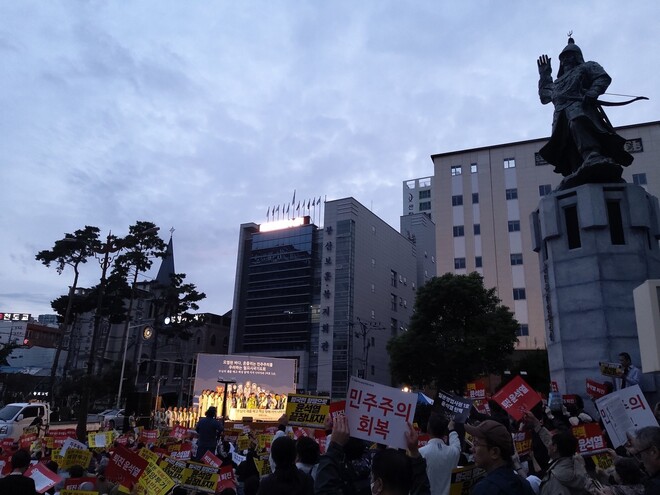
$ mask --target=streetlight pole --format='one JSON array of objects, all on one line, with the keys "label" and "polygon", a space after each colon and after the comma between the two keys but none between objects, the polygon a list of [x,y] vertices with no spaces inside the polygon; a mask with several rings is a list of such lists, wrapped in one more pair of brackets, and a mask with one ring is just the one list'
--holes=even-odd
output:
[{"label": "streetlight pole", "polygon": [[[125,369],[127,349],[128,347],[128,334],[125,335],[124,344],[121,371],[117,398],[116,407],[118,409],[120,408],[121,396],[122,392]],[[144,326],[143,330],[143,334],[150,326],[142,324],[127,326],[127,332],[131,329],[142,327]],[[140,337],[138,335],[138,340]]]},{"label": "streetlight pole", "polygon": [[232,384],[236,383],[236,379],[231,379],[227,380],[220,376],[216,382],[224,384],[223,400],[222,411],[222,417],[224,421],[226,414],[227,389],[228,385],[228,384]]}]

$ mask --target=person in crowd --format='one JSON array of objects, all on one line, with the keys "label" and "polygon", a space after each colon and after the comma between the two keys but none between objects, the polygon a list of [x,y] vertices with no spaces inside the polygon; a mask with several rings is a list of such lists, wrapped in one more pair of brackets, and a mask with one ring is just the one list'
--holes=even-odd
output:
[{"label": "person in crowd", "polygon": [[37,495],[34,479],[29,478],[22,475],[30,465],[30,454],[24,450],[19,450],[12,455],[11,460],[12,472],[5,477],[0,479],[0,494],[23,495]]},{"label": "person in crowd", "polygon": [[271,454],[275,467],[274,472],[261,480],[257,495],[314,495],[314,482],[311,476],[305,473],[296,467],[296,448],[295,441],[287,436],[282,436],[274,440],[271,446]]},{"label": "person in crowd", "polygon": [[581,495],[593,488],[592,480],[587,476],[584,464],[576,454],[578,443],[577,439],[568,431],[560,431],[552,436],[548,448],[551,462],[541,482],[541,495],[551,495],[560,494]]},{"label": "person in crowd", "polygon": [[611,485],[597,488],[591,492],[596,495],[643,495],[644,491],[644,474],[640,468],[639,462],[636,459],[628,457],[617,457],[614,463],[614,473],[610,478]]},{"label": "person in crowd", "polygon": [[631,452],[639,462],[641,462],[649,478],[645,484],[644,495],[660,495],[660,427],[654,426],[648,426],[638,430],[634,436],[630,439],[631,448]]},{"label": "person in crowd", "polygon": [[616,379],[618,390],[631,386],[640,384],[642,374],[641,370],[632,364],[631,356],[626,352],[621,352],[618,357],[619,358],[619,362],[623,368],[623,374],[621,377]]},{"label": "person in crowd", "polygon": [[511,435],[504,425],[492,420],[484,420],[477,426],[466,424],[465,429],[473,438],[473,449],[475,465],[486,471],[486,476],[473,487],[472,495],[534,495],[530,485],[525,479],[514,472],[512,457],[515,452]]},{"label": "person in crowd", "polygon": [[[370,490],[372,495],[430,495],[430,487],[426,471],[426,463],[424,459],[419,453],[417,446],[418,436],[416,431],[409,424],[409,430],[406,434],[408,456],[394,449],[386,449],[378,450],[373,458],[370,477]],[[326,454],[321,457],[315,485],[316,495],[344,495],[354,493],[354,487],[350,479],[346,479],[346,472],[344,466],[344,448],[349,443],[350,435],[347,418],[340,416],[335,421],[333,426],[332,441]]]},{"label": "person in crowd", "polygon": [[[461,445],[459,437],[454,428],[454,423],[435,413],[431,413],[427,423],[427,432],[430,437],[429,443],[418,450],[426,462],[426,470],[430,485],[432,495],[448,495],[450,490],[451,476],[452,470],[457,466],[461,451]],[[447,445],[443,439],[448,436],[449,444]]]},{"label": "person in crowd", "polygon": [[302,436],[296,440],[296,452],[297,454],[296,465],[299,469],[308,474],[315,480],[318,468],[318,464],[320,457],[320,448],[318,443],[312,438]]},{"label": "person in crowd", "polygon": [[197,451],[196,450],[195,460],[199,460],[207,451],[211,451],[215,456],[218,440],[224,430],[223,424],[216,419],[217,413],[217,409],[214,407],[210,407],[206,412],[204,418],[200,419],[195,428],[198,434]]}]

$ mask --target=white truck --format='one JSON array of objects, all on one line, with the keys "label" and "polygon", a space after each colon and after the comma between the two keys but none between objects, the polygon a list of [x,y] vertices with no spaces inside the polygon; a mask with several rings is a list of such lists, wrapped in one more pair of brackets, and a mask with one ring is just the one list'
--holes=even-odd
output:
[{"label": "white truck", "polygon": [[36,403],[10,403],[0,410],[0,440],[11,438],[17,441],[24,432],[24,429],[39,423],[41,428],[40,434],[49,425],[50,419],[50,406],[46,403],[34,402]]}]

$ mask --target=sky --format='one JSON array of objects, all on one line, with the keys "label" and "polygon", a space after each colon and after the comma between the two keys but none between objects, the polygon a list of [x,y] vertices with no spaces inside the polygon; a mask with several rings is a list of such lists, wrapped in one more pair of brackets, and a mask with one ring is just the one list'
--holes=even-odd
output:
[{"label": "sky", "polygon": [[[657,73],[660,55],[660,2],[571,1],[353,1],[192,1],[0,0],[0,312],[51,313],[50,301],[66,293],[74,278],[71,270],[58,274],[35,260],[35,254],[71,232],[90,224],[122,237],[137,220],[155,222],[166,242],[173,233],[176,270],[207,295],[199,310],[223,315],[232,306],[239,228],[241,223],[263,223],[272,206],[305,199],[354,197],[398,230],[402,209],[402,184],[404,180],[433,175],[432,154],[549,136],[553,106],[542,106],[538,100],[536,58],[548,53],[556,75],[557,59],[571,30],[586,59],[598,61],[614,79],[608,92],[648,96],[650,101],[610,109],[607,114],[615,126],[660,120]],[[100,265],[89,262],[83,267],[79,287],[98,284]],[[140,279],[153,278],[158,266]]]}]

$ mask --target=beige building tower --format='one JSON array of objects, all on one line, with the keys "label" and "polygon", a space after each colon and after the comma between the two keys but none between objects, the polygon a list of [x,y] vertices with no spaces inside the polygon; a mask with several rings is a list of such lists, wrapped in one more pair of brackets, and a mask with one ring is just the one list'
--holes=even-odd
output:
[{"label": "beige building tower", "polygon": [[[434,175],[431,181],[410,180],[403,183],[404,212],[419,211],[421,201],[424,208],[431,206],[431,214],[436,226],[436,247],[437,273],[467,273],[475,271],[482,273],[486,287],[497,287],[500,299],[514,311],[520,325],[518,350],[545,349],[545,324],[538,256],[532,249],[530,215],[538,206],[541,197],[551,192],[559,183],[561,178],[537,153],[548,139],[538,139],[433,155]],[[656,165],[660,160],[660,121],[617,128],[617,132],[627,140],[627,151],[634,154],[635,162],[623,172],[626,181],[642,186],[653,195],[660,196],[660,170]]]}]

